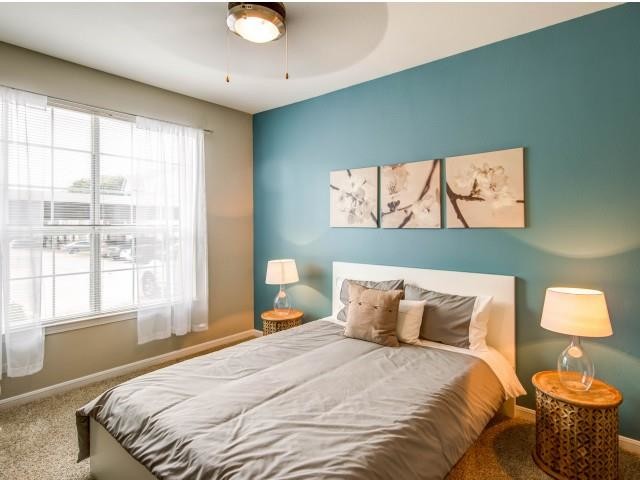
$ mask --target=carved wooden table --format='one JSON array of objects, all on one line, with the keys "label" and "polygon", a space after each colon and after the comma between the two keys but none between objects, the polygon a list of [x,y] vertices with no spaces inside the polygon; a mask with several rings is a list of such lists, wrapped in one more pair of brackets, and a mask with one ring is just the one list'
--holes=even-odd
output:
[{"label": "carved wooden table", "polygon": [[568,390],[560,383],[557,371],[544,371],[533,375],[532,382],[536,389],[536,442],[533,458],[537,465],[547,474],[558,479],[584,479],[613,480],[618,478],[618,407],[622,402],[622,395],[617,389],[595,378],[589,391],[579,392]]}]

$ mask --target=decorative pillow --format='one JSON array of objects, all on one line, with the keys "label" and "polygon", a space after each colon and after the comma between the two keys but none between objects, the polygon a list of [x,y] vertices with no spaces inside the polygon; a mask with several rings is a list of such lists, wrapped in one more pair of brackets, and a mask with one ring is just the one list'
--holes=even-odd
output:
[{"label": "decorative pillow", "polygon": [[401,300],[399,306],[398,320],[397,324],[396,333],[399,341],[404,343],[413,344],[418,342],[420,333],[420,329],[422,322],[424,309],[426,302],[422,300]]},{"label": "decorative pillow", "polygon": [[420,337],[425,339],[442,343],[453,346],[475,350],[486,349],[485,339],[489,317],[489,307],[492,297],[480,296],[464,296],[447,294],[423,289],[416,286],[410,285],[405,287],[405,297],[409,300],[423,300],[427,303],[424,308],[422,324],[420,330]]},{"label": "decorative pillow", "polygon": [[396,331],[398,316],[399,304],[404,292],[400,290],[386,290],[371,289],[353,283],[349,284],[349,306],[344,336],[376,343],[384,346],[399,347]]},{"label": "decorative pillow", "polygon": [[337,319],[341,321],[346,321],[349,307],[349,285],[352,283],[371,289],[375,289],[384,291],[393,290],[404,290],[404,280],[374,281],[366,281],[346,279],[342,283],[340,293],[340,300],[344,306],[337,314]]}]

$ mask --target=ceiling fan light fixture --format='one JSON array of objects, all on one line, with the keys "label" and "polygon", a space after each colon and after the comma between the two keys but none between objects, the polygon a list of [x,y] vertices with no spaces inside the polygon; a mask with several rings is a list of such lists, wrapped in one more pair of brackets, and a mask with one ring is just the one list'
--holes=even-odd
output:
[{"label": "ceiling fan light fixture", "polygon": [[286,30],[285,22],[286,14],[284,4],[280,2],[250,3],[235,2],[228,2],[227,25],[230,31],[247,40],[254,43],[267,43],[278,39],[283,36]]}]

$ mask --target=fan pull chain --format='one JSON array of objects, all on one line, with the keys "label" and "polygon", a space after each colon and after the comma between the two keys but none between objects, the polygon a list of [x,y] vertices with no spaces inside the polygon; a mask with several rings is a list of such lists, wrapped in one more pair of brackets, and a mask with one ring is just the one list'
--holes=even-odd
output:
[{"label": "fan pull chain", "polygon": [[230,74],[229,69],[230,71],[229,65],[230,61],[229,48],[229,31],[227,28],[226,32],[225,43],[226,66],[226,74],[225,79],[226,83],[230,83]]},{"label": "fan pull chain", "polygon": [[288,27],[285,31],[285,80],[289,80],[288,65]]}]

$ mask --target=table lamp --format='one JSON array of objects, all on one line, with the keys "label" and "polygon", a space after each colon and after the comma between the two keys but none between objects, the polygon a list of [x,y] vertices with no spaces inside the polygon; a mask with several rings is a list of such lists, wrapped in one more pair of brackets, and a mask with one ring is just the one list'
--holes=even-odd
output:
[{"label": "table lamp", "polygon": [[583,391],[589,390],[593,381],[595,370],[593,362],[584,349],[581,343],[581,337],[603,337],[612,335],[612,329],[605,299],[604,293],[599,291],[576,288],[562,288],[555,287],[547,289],[542,313],[541,326],[548,330],[572,336],[571,344],[559,355],[557,365],[560,381],[568,390]]},{"label": "table lamp", "polygon": [[291,259],[280,259],[278,260],[272,260],[268,261],[266,277],[266,284],[280,285],[279,291],[274,300],[273,306],[276,313],[284,315],[288,315],[291,311],[291,307],[284,285],[294,283],[299,281],[295,260]]}]

